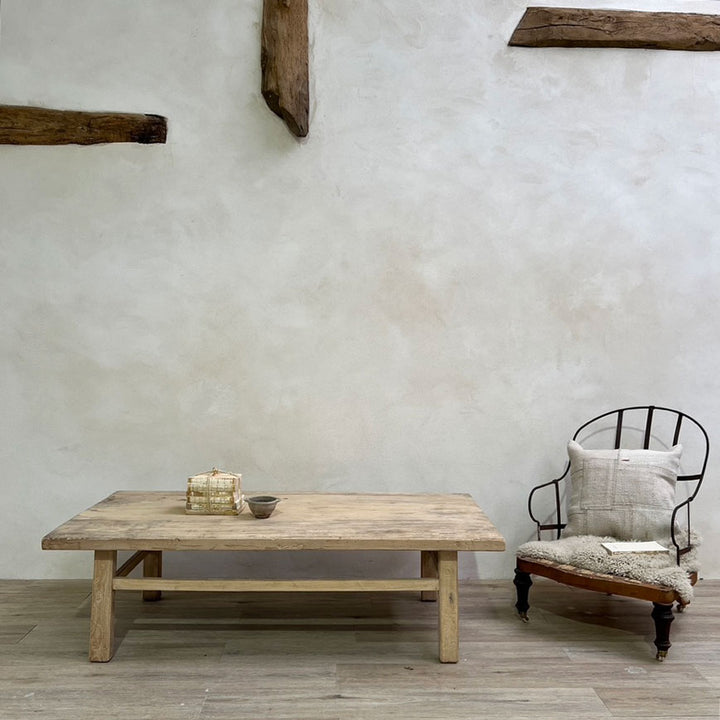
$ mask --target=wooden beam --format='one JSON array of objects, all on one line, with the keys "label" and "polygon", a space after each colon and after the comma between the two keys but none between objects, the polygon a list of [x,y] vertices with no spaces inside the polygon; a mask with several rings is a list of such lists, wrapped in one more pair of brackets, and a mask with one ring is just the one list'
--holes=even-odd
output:
[{"label": "wooden beam", "polygon": [[138,565],[143,561],[148,553],[147,551],[136,551],[116,572],[116,577],[125,577]]},{"label": "wooden beam", "polygon": [[309,72],[308,49],[308,0],[264,0],[261,50],[262,94],[271,110],[283,119],[292,133],[297,137],[306,137],[309,130]]},{"label": "wooden beam", "polygon": [[152,143],[165,143],[167,134],[167,119],[157,115],[71,111],[22,106],[0,105],[0,144],[25,145],[53,145],[74,144],[85,145],[103,143],[131,142],[147,144]]},{"label": "wooden beam", "polygon": [[508,44],[512,46],[541,47],[604,47],[704,51],[720,50],[720,16],[669,12],[655,12],[544,7],[528,7],[516,28]]},{"label": "wooden beam", "polygon": [[398,592],[438,591],[439,581],[433,578],[419,579],[385,579],[349,580],[345,579],[335,580],[279,580],[219,579],[215,580],[154,578],[150,577],[138,578],[115,577],[112,583],[113,590],[135,590],[237,592],[381,592],[389,591]]}]

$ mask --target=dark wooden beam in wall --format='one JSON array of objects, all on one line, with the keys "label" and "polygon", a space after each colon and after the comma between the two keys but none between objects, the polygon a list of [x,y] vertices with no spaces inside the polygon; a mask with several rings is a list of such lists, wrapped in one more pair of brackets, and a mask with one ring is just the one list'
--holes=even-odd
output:
[{"label": "dark wooden beam in wall", "polygon": [[308,48],[308,0],[264,0],[261,50],[262,94],[271,110],[283,119],[292,133],[297,137],[305,137],[309,130],[309,71]]},{"label": "dark wooden beam in wall", "polygon": [[720,50],[720,16],[683,13],[543,7],[528,7],[513,34],[508,44],[514,46],[539,47],[585,47],[602,48],[607,47],[702,51]]},{"label": "dark wooden beam in wall", "polygon": [[163,116],[139,114],[71,111],[22,106],[0,105],[0,144],[25,145],[44,145],[116,143],[124,142],[141,143],[166,143],[167,121]]}]

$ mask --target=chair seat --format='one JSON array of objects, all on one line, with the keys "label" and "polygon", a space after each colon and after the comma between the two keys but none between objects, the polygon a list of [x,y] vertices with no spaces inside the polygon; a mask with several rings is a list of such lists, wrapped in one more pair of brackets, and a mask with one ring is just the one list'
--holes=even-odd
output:
[{"label": "chair seat", "polygon": [[[547,560],[528,559],[517,557],[517,569],[521,572],[548,578],[569,586],[644,600],[664,605],[670,605],[678,601],[683,606],[687,604],[674,589],[666,586],[641,582],[612,575],[594,572],[584,569]],[[688,574],[692,586],[697,582],[697,573],[693,572]]]},{"label": "chair seat", "polygon": [[[654,605],[650,615],[655,623],[657,658],[663,660],[671,645],[669,636],[675,602],[680,612],[691,602],[699,568],[697,548],[699,540],[691,523],[691,505],[702,484],[708,460],[709,439],[706,431],[697,421],[680,410],[652,405],[622,407],[597,416],[579,426],[567,446],[568,458],[561,476],[533,486],[528,497],[528,513],[536,525],[537,538],[518,547],[514,583],[517,595],[516,608],[522,620],[528,622],[529,594],[533,574],[578,588],[648,601]],[[627,552],[613,552],[607,542],[656,541],[666,550],[640,553],[641,548],[621,548]],[[542,533],[550,531],[555,537],[543,540]]]}]

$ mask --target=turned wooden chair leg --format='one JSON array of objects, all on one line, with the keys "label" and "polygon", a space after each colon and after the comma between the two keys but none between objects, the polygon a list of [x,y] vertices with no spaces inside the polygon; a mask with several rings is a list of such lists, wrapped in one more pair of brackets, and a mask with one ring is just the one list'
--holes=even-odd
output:
[{"label": "turned wooden chair leg", "polygon": [[529,607],[528,597],[530,588],[533,584],[530,574],[516,568],[513,582],[516,588],[517,594],[517,601],[515,606],[523,622],[528,622],[529,619],[527,614]]},{"label": "turned wooden chair leg", "polygon": [[651,615],[655,623],[656,633],[656,637],[654,641],[658,651],[656,657],[658,661],[663,661],[671,645],[669,638],[670,626],[674,619],[672,604],[668,605],[667,604],[653,603],[654,606]]}]

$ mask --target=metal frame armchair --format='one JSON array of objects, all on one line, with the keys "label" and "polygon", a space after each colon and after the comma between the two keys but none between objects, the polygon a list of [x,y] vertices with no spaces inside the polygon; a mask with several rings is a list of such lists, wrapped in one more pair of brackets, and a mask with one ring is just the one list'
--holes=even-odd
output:
[{"label": "metal frame armchair", "polygon": [[[672,512],[668,534],[672,544],[676,563],[680,566],[682,558],[694,547],[691,532],[691,507],[701,487],[707,465],[709,441],[706,431],[694,418],[678,410],[653,406],[630,406],[606,412],[582,424],[571,438],[576,441],[602,443],[617,450],[634,445],[646,450],[653,448],[667,449],[680,443],[684,446],[681,473],[677,477],[677,488],[686,487],[689,496],[676,504]],[[669,640],[670,625],[674,619],[673,606],[677,602],[679,611],[683,611],[688,603],[671,587],[598,572],[549,560],[523,557],[520,550],[517,559],[514,582],[517,592],[516,608],[522,619],[528,621],[528,595],[532,582],[531,575],[542,576],[570,586],[653,602],[652,616],[655,623],[657,659],[663,661],[671,644]],[[532,488],[528,500],[528,512],[536,525],[538,541],[544,531],[551,531],[559,541],[566,526],[563,514],[563,482],[569,477],[570,465],[568,460],[561,476]],[[540,500],[550,494],[551,508],[545,519],[541,519]],[[697,572],[690,574],[690,583],[697,582]]]}]

